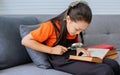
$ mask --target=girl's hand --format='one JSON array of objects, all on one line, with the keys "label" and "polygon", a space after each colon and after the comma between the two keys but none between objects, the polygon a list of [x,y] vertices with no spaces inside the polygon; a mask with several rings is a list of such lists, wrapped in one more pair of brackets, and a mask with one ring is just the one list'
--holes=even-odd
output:
[{"label": "girl's hand", "polygon": [[89,53],[86,49],[82,48],[80,48],[76,50],[77,54],[78,57],[79,55],[79,53],[82,52],[84,54],[81,56],[90,56],[90,51]]},{"label": "girl's hand", "polygon": [[64,54],[67,50],[67,48],[59,45],[58,45],[54,47],[53,47],[51,51],[51,54],[61,55]]}]

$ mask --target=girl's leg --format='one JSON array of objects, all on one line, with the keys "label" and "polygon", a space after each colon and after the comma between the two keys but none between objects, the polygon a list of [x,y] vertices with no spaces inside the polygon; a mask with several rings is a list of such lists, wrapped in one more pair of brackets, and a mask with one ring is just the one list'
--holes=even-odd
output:
[{"label": "girl's leg", "polygon": [[117,61],[110,59],[106,59],[108,58],[104,59],[103,63],[108,65],[112,68],[114,73],[116,74],[114,75],[120,75],[120,68],[118,63],[117,62]]},{"label": "girl's leg", "polygon": [[67,64],[63,66],[60,66],[54,67],[55,69],[63,71],[74,74],[75,75],[114,75],[114,73],[111,67],[106,64],[101,64],[91,63],[79,61],[76,61],[70,64]]}]

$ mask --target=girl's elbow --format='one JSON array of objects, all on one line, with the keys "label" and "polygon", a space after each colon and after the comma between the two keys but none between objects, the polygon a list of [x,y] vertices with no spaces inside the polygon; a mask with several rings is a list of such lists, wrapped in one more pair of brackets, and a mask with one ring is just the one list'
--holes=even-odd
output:
[{"label": "girl's elbow", "polygon": [[27,41],[30,39],[26,36],[22,38],[24,39],[21,40],[21,44],[25,46],[27,43]]},{"label": "girl's elbow", "polygon": [[25,41],[26,42],[24,37],[21,41],[21,44],[24,45],[25,45]]},{"label": "girl's elbow", "polygon": [[32,38],[32,37],[29,33],[28,35],[24,37],[21,41],[21,44],[25,46],[29,44]]}]

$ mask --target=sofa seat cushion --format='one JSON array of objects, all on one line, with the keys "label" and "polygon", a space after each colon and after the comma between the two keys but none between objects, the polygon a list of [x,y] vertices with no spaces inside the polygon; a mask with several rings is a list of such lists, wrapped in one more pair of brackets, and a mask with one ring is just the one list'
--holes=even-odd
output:
[{"label": "sofa seat cushion", "polygon": [[63,72],[52,69],[44,69],[36,67],[33,63],[31,63],[27,64],[21,65],[14,67],[3,70],[0,71],[0,75],[17,75],[15,74],[20,75],[72,75],[64,72]]}]

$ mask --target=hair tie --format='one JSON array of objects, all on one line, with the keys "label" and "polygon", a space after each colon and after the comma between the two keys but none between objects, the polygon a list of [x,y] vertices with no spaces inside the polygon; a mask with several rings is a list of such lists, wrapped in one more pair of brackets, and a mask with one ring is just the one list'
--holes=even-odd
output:
[{"label": "hair tie", "polygon": [[70,3],[69,7],[74,7],[80,3],[83,3],[87,5],[89,4],[84,0],[79,0],[71,3]]},{"label": "hair tie", "polygon": [[68,11],[70,8],[75,6],[80,3],[80,1],[76,1],[71,3],[70,4],[65,13],[64,20],[66,20],[66,18]]},{"label": "hair tie", "polygon": [[74,7],[80,3],[82,3],[88,5],[88,3],[84,0],[77,0],[79,1],[75,1],[71,3],[70,4],[65,13],[64,20],[66,20],[66,17],[68,13],[68,10],[72,7]]},{"label": "hair tie", "polygon": [[80,1],[77,1],[70,3],[69,7],[73,7],[80,3]]}]

